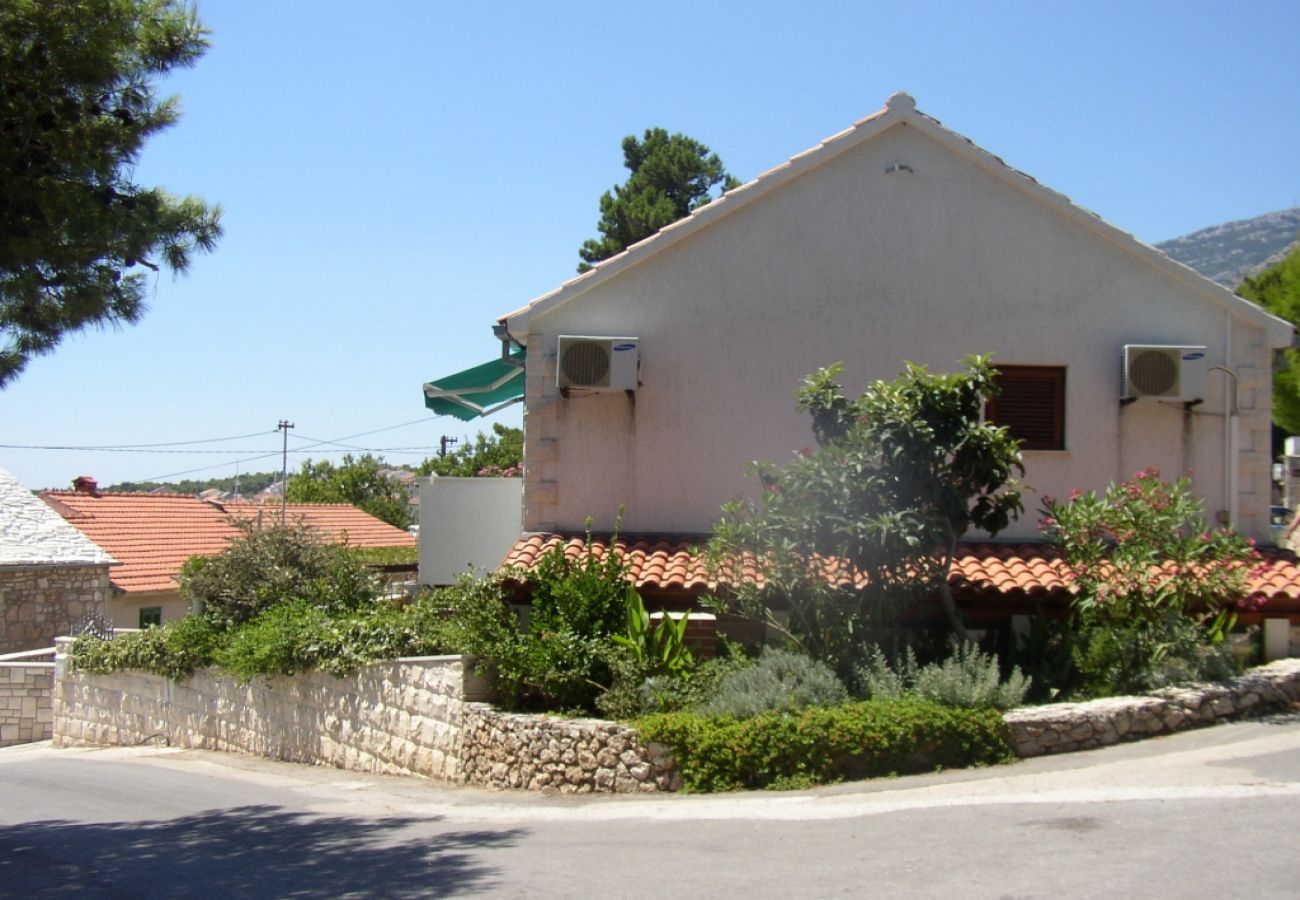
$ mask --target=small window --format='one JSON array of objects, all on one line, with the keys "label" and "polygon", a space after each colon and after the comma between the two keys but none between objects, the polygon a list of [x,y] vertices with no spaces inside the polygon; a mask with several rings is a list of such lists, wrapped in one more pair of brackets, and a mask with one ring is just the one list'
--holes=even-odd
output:
[{"label": "small window", "polygon": [[996,365],[1000,394],[986,404],[986,420],[1008,427],[1012,436],[1022,441],[1025,450],[1065,450],[1065,367]]},{"label": "small window", "polygon": [[146,607],[139,610],[139,629],[145,629],[162,625],[162,607]]}]

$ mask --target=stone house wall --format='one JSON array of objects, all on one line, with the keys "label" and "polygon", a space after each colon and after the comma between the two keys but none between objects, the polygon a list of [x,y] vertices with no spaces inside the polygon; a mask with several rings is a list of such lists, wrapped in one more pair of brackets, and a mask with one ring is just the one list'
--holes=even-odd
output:
[{"label": "stone house wall", "polygon": [[69,634],[77,622],[92,614],[107,618],[111,590],[107,565],[0,566],[0,654],[38,649],[53,646],[55,636]]},{"label": "stone house wall", "polygon": [[7,662],[0,665],[0,747],[49,739],[52,734],[53,714],[51,700],[54,666],[49,663],[31,663]]}]

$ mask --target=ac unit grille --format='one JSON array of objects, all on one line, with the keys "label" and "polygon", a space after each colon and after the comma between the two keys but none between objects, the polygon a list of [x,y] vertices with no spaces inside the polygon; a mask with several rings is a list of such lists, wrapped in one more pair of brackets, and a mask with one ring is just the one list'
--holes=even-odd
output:
[{"label": "ac unit grille", "polygon": [[1142,394],[1159,396],[1177,393],[1180,370],[1180,361],[1177,352],[1151,349],[1134,354],[1130,361],[1128,375],[1131,387]]},{"label": "ac unit grille", "polygon": [[639,350],[637,337],[559,335],[556,351],[556,386],[563,391],[574,388],[586,392],[636,391],[639,384]]},{"label": "ac unit grille", "polygon": [[595,341],[575,341],[565,347],[560,363],[565,379],[572,385],[601,385],[605,383],[609,372],[610,362],[608,347]]}]

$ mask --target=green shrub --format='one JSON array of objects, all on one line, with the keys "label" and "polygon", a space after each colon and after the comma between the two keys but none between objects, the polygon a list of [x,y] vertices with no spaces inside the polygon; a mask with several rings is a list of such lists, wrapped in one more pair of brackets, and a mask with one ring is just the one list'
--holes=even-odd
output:
[{"label": "green shrub", "polygon": [[1201,504],[1193,495],[1187,478],[1168,483],[1151,467],[1121,484],[1111,484],[1103,494],[1075,491],[1067,503],[1046,497],[1043,524],[1046,535],[1056,544],[1078,589],[1072,605],[1073,661],[1080,683],[1077,690],[1087,696],[1135,693],[1180,680],[1212,677],[1223,672],[1229,655],[1212,646],[1221,635],[1222,612],[1243,604],[1248,572],[1261,558],[1245,539],[1229,530],[1211,528],[1203,521]]},{"label": "green shrub", "polygon": [[870,700],[832,708],[810,708],[795,716],[772,712],[742,720],[689,713],[667,713],[644,718],[635,724],[642,740],[666,744],[673,750],[685,790],[705,792],[779,786],[796,786],[1003,762],[1012,758],[1008,728],[997,711],[960,709],[915,698],[896,700]]},{"label": "green shrub", "polygon": [[942,662],[923,666],[916,674],[915,691],[921,697],[949,705],[969,708],[990,706],[999,709],[1010,709],[1022,703],[1030,685],[1029,681],[1018,668],[1013,668],[1005,681],[1001,677],[998,659],[994,655],[982,653],[975,644],[967,644],[957,647],[951,655]]},{"label": "green shrub", "polygon": [[354,557],[345,547],[323,543],[315,533],[304,526],[257,528],[252,522],[236,522],[242,533],[220,556],[193,558],[184,565],[180,578],[181,595],[195,609],[220,628],[229,628],[250,620],[273,605],[293,599],[306,600],[316,607],[335,612],[349,611],[375,599],[381,592],[381,585],[374,573]]},{"label": "green shrub", "polygon": [[867,662],[859,671],[859,679],[863,693],[872,698],[895,699],[911,692],[922,698],[947,705],[967,708],[990,707],[998,709],[1008,709],[1021,705],[1030,687],[1030,680],[1017,668],[1013,668],[1004,682],[997,657],[980,651],[975,644],[957,645],[946,659],[919,667],[911,648],[892,667],[878,646],[869,656]]},{"label": "green shrub", "polygon": [[368,567],[393,566],[402,566],[418,564],[419,556],[419,548],[415,546],[400,546],[398,547],[349,547],[348,552],[356,559]]},{"label": "green shrub", "polygon": [[848,701],[848,692],[829,667],[802,654],[768,646],[754,664],[727,674],[718,684],[710,697],[698,707],[699,712],[708,715],[724,715],[739,719],[755,716],[768,711],[791,712],[811,706],[833,707]]},{"label": "green shrub", "polygon": [[[437,592],[433,602],[442,604],[446,618],[439,631],[451,651],[475,655],[495,675],[500,701],[515,708],[591,713],[596,710],[595,699],[612,684],[616,643],[611,638],[625,630],[630,587],[625,561],[614,552],[599,558],[588,552],[576,561],[566,557],[562,546],[554,546],[540,557],[532,570],[476,578],[466,575],[458,584]],[[531,610],[526,630],[508,605],[505,578],[527,582],[531,591]]]},{"label": "green shrub", "polygon": [[197,669],[211,665],[223,635],[209,621],[199,616],[190,615],[181,619],[139,632],[124,634],[111,641],[85,636],[78,638],[72,645],[71,655],[73,668],[82,671],[101,674],[121,670],[142,670],[173,679],[185,679]]},{"label": "green shrub", "polygon": [[634,656],[617,650],[611,660],[613,679],[611,686],[597,698],[596,705],[600,713],[609,718],[621,720],[631,720],[648,714],[693,709],[713,696],[719,683],[732,672],[753,665],[753,660],[746,656],[740,648],[720,637],[717,657],[698,661],[693,667],[678,674],[652,674],[645,669]]}]

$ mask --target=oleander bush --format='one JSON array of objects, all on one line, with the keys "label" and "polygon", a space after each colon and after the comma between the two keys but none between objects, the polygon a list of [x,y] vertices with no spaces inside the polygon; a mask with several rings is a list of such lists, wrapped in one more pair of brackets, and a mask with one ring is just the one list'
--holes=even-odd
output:
[{"label": "oleander bush", "polygon": [[1239,609],[1258,608],[1246,598],[1245,586],[1252,569],[1263,562],[1252,542],[1230,530],[1209,526],[1187,478],[1164,481],[1157,470],[1149,467],[1122,484],[1111,484],[1103,493],[1074,491],[1067,502],[1045,497],[1042,525],[1046,536],[1056,545],[1077,588],[1072,604],[1070,638],[1075,681],[1065,687],[1085,697],[1135,693],[1182,681],[1233,675],[1235,662],[1225,640]]},{"label": "oleander bush", "polygon": [[665,744],[673,750],[685,791],[706,792],[775,787],[792,787],[1006,762],[1013,758],[1008,727],[998,712],[991,709],[961,709],[913,697],[899,699],[860,701],[832,708],[809,708],[796,714],[769,712],[745,719],[680,712],[652,715],[637,721],[636,727],[642,740]]}]

